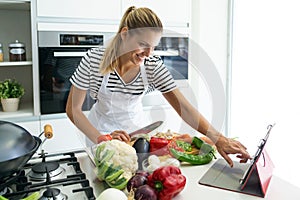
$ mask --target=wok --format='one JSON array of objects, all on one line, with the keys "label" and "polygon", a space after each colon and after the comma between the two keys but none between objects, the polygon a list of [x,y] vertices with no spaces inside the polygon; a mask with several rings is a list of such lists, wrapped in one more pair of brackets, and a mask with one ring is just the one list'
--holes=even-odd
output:
[{"label": "wok", "polygon": [[0,153],[1,151],[0,158],[0,178],[12,175],[14,173],[23,167],[38,149],[41,143],[41,139],[35,136],[32,136],[27,130],[16,124],[10,122],[4,121],[0,121]]}]

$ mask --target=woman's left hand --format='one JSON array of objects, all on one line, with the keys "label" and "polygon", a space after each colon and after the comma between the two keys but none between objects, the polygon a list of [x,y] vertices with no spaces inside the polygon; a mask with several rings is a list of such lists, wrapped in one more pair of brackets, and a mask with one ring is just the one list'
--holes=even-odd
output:
[{"label": "woman's left hand", "polygon": [[251,158],[248,152],[246,147],[238,141],[233,139],[224,137],[225,136],[220,136],[216,142],[216,146],[218,151],[220,154],[227,162],[232,168],[233,166],[233,162],[229,156],[229,154],[237,154],[237,158],[239,158],[241,163],[246,163],[248,159],[250,159]]},{"label": "woman's left hand", "polygon": [[129,143],[131,139],[130,137],[127,133],[126,131],[120,130],[116,130],[110,133],[110,134],[112,138],[113,139],[117,139],[121,141],[123,141],[127,143],[128,141]]}]

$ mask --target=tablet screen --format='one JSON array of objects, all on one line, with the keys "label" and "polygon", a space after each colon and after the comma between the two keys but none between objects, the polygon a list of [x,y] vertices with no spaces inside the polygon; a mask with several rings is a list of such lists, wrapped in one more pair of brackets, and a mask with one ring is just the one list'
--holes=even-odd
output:
[{"label": "tablet screen", "polygon": [[258,148],[252,160],[251,159],[251,163],[248,168],[245,172],[240,182],[241,185],[245,184],[249,177],[254,167],[256,162],[257,162],[261,155],[267,141],[269,136],[270,132],[274,126],[275,124],[271,125],[270,124],[267,128],[267,132],[266,136],[262,139],[261,139],[259,143]]}]

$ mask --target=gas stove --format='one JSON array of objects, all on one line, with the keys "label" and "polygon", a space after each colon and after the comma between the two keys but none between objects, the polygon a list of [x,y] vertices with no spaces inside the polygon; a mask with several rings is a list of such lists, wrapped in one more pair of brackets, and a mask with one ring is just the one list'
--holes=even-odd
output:
[{"label": "gas stove", "polygon": [[22,169],[10,176],[0,180],[0,195],[1,195],[11,200],[17,200],[24,198],[37,191],[40,193],[40,200],[67,200],[65,199],[93,200],[105,189],[109,187],[104,183],[99,181],[96,176],[95,166],[85,150],[53,154],[48,154],[42,151],[41,153],[34,155]]}]

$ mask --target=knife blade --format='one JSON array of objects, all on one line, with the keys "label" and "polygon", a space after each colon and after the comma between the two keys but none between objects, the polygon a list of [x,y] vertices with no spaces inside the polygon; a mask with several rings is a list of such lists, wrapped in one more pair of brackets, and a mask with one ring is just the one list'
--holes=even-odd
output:
[{"label": "knife blade", "polygon": [[145,134],[149,133],[159,127],[163,122],[164,121],[157,121],[153,123],[144,127],[128,134],[130,135],[128,136],[132,137],[138,134]]}]

